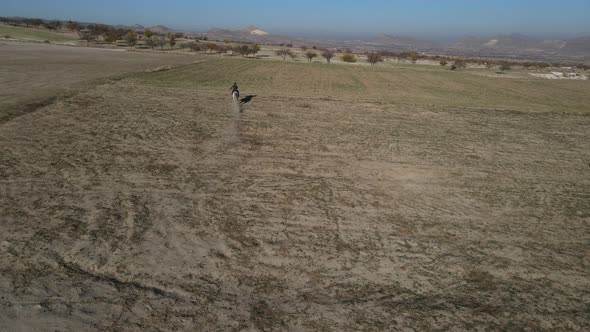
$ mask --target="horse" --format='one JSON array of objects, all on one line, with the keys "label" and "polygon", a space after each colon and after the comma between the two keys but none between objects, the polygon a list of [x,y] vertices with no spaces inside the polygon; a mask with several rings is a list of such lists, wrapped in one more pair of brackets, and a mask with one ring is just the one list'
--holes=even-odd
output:
[{"label": "horse", "polygon": [[239,92],[240,91],[236,90],[232,92],[232,98],[234,102],[238,102],[239,98]]}]

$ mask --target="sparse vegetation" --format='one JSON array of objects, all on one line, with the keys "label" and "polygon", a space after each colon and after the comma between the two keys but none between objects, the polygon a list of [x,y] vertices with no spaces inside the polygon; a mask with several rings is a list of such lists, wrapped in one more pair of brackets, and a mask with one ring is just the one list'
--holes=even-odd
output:
[{"label": "sparse vegetation", "polygon": [[20,27],[6,26],[0,26],[0,36],[8,36],[8,38],[21,39],[35,40],[40,41],[48,40],[52,42],[63,42],[76,40],[77,38],[73,36],[50,31],[31,28]]},{"label": "sparse vegetation", "polygon": [[383,62],[383,57],[381,53],[377,52],[371,52],[367,54],[367,58],[368,62],[372,65],[374,65],[379,62]]},{"label": "sparse vegetation", "polygon": [[173,49],[176,44],[176,35],[174,34],[169,34],[168,39],[168,43],[171,49]]},{"label": "sparse vegetation", "polygon": [[327,49],[324,49],[321,54],[323,58],[325,58],[328,64],[330,63],[332,58],[335,56],[335,52],[331,50]]},{"label": "sparse vegetation", "polygon": [[[2,328],[31,330],[40,327],[80,330],[261,330],[391,331],[400,330],[585,330],[587,270],[583,260],[588,240],[588,107],[590,100],[587,82],[492,78],[489,70],[477,68],[453,73],[435,66],[389,65],[322,65],[164,52],[116,52],[98,49],[3,42],[0,57],[18,61],[2,61],[3,85],[0,145],[0,235],[0,281]],[[228,88],[236,80],[250,101],[239,106],[231,104]],[[216,42],[219,55],[225,45]],[[64,97],[56,87],[69,90]],[[103,79],[112,75],[126,79]]]},{"label": "sparse vegetation", "polygon": [[138,38],[136,33],[132,31],[129,31],[125,36],[125,40],[129,46],[134,47],[137,43]]},{"label": "sparse vegetation", "polygon": [[[500,79],[474,74],[478,69],[452,73],[433,66],[380,66],[310,65],[305,63],[144,52],[124,52],[49,46],[38,43],[24,50],[22,60],[2,62],[9,96],[63,79],[80,84],[72,74],[83,63],[84,75],[125,72],[142,60],[154,71],[137,66],[125,80],[100,81],[30,114],[5,120],[0,139],[2,188],[2,264],[2,314],[7,317],[27,316],[17,326],[81,326],[80,330],[230,330],[244,327],[264,331],[295,329],[304,318],[307,330],[348,331],[435,330],[535,330],[585,327],[585,303],[579,298],[586,288],[586,269],[580,258],[587,245],[587,169],[588,87],[585,82]],[[236,80],[245,93],[261,95],[241,108],[231,109],[228,86]],[[175,68],[169,63],[180,58],[204,61]],[[31,48],[37,48],[53,58],[39,57]],[[69,71],[52,70],[61,62]],[[558,283],[541,276],[559,275]],[[2,57],[12,50],[3,44]]]},{"label": "sparse vegetation", "polygon": [[73,21],[68,21],[67,25],[66,23],[66,28],[72,31],[78,31],[82,28],[81,27],[77,22]]},{"label": "sparse vegetation", "polygon": [[78,33],[80,40],[83,40],[87,42],[88,43],[96,39],[96,35],[90,30],[88,29],[84,29],[79,31],[78,32]]},{"label": "sparse vegetation", "polygon": [[203,50],[203,48],[200,43],[195,42],[191,42],[190,44],[189,42],[189,48],[194,52],[198,52]]},{"label": "sparse vegetation", "polygon": [[452,70],[456,70],[459,69],[467,67],[466,66],[466,62],[463,60],[457,60],[451,65],[450,69]]},{"label": "sparse vegetation", "polygon": [[148,38],[145,39],[146,45],[152,49],[154,49],[155,46],[157,46],[157,42],[156,39],[158,38],[152,35]]},{"label": "sparse vegetation", "polygon": [[152,39],[154,39],[154,44],[156,47],[160,47],[160,49],[163,49],[167,42],[165,37],[163,36],[152,36]]},{"label": "sparse vegetation", "polygon": [[259,44],[253,44],[249,49],[249,54],[254,55],[255,55],[260,52],[261,48]]},{"label": "sparse vegetation", "polygon": [[[207,43],[206,48],[207,46],[208,51],[211,53],[215,52],[218,48],[218,45],[215,43],[209,42],[211,43]],[[247,49],[243,49],[246,51],[247,51]]]},{"label": "sparse vegetation", "polygon": [[284,48],[281,49],[276,51],[275,54],[278,56],[283,57],[281,58],[285,61],[287,56],[288,56],[292,57],[293,53],[290,49]]},{"label": "sparse vegetation", "polygon": [[512,68],[510,63],[505,61],[501,63],[500,64],[499,69],[502,71],[507,71],[511,69]]}]

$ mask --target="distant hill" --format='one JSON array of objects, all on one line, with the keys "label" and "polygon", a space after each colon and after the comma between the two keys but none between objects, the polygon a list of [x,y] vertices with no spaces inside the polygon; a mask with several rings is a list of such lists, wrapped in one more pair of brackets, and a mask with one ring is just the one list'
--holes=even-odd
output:
[{"label": "distant hill", "polygon": [[382,45],[392,49],[407,50],[425,50],[434,48],[440,46],[431,41],[421,40],[412,37],[404,36],[398,36],[387,34],[383,34],[369,41],[378,45]]},{"label": "distant hill", "polygon": [[[521,34],[500,35],[489,37],[475,36],[465,37],[450,43],[439,43],[428,40],[418,39],[411,36],[403,36],[387,33],[371,38],[352,40],[303,38],[280,35],[276,35],[252,25],[238,29],[212,28],[206,32],[184,31],[171,28],[161,25],[146,27],[137,24],[133,25],[114,25],[115,28],[132,30],[142,32],[148,29],[157,34],[178,33],[191,37],[206,37],[212,40],[230,40],[238,42],[245,42],[267,44],[292,44],[296,46],[313,46],[331,48],[349,49],[361,52],[368,50],[385,50],[398,52],[410,50],[420,52],[461,56],[494,57],[518,57],[523,59],[548,60],[558,59],[563,60],[580,61],[590,63],[590,36],[568,39],[544,39],[534,38]],[[10,24],[22,26],[26,23],[12,21],[25,19],[18,17],[4,18],[6,24]],[[96,24],[80,22],[82,26]],[[45,24],[51,20],[43,20]],[[61,21],[62,25],[67,22]]]},{"label": "distant hill", "polygon": [[289,37],[279,36],[273,35],[269,33],[254,26],[250,26],[240,29],[236,30],[232,30],[219,28],[213,28],[208,30],[206,34],[209,37],[216,39],[229,39],[239,41],[262,42],[273,42],[280,39],[289,39]]},{"label": "distant hill", "polygon": [[517,34],[511,35],[502,35],[491,37],[467,37],[449,45],[448,48],[457,50],[470,51],[475,51],[483,53],[499,53],[520,55],[518,54],[545,55],[578,56],[585,56],[590,55],[590,37],[585,37],[567,40],[540,40]]},{"label": "distant hill", "polygon": [[144,31],[145,29],[142,25],[136,24],[130,27],[130,28],[136,31]]},{"label": "distant hill", "polygon": [[590,56],[590,36],[588,37],[583,37],[567,40],[560,51],[564,54],[579,55],[583,55]]},{"label": "distant hill", "polygon": [[146,28],[155,33],[161,34],[170,33],[168,32],[173,32],[176,30],[174,30],[162,25],[155,25],[157,26],[153,26]]}]

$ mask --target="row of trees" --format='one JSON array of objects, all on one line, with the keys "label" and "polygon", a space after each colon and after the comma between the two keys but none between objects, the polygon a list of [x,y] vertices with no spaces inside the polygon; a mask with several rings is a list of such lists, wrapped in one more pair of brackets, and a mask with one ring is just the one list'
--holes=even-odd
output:
[{"label": "row of trees", "polygon": [[57,20],[45,20],[38,18],[24,18],[4,17],[0,17],[0,22],[8,25],[17,26],[34,27],[32,26],[40,27],[44,27],[50,30],[56,30],[62,28],[63,25],[61,21]]},{"label": "row of trees", "polygon": [[[297,54],[290,49],[286,48],[281,48],[275,52],[276,55],[281,57],[284,61],[288,56],[293,60],[297,58]],[[383,61],[383,55],[378,52],[371,52],[367,54],[368,62],[372,65]],[[328,49],[323,49],[320,54],[326,61],[329,64],[336,55],[336,51]],[[352,63],[357,61],[357,57],[349,51],[341,56],[341,61]],[[308,51],[304,53],[304,57],[310,62],[319,55],[313,51]]]},{"label": "row of trees", "polygon": [[232,54],[239,54],[245,57],[248,56],[257,54],[261,49],[260,45],[256,44],[251,45],[245,44],[232,46],[228,45],[224,45],[211,42],[206,44],[202,43],[194,42],[190,42],[188,43],[184,43],[180,45],[183,48],[187,48],[195,52],[199,52],[213,54],[227,54],[228,52],[232,52]]}]

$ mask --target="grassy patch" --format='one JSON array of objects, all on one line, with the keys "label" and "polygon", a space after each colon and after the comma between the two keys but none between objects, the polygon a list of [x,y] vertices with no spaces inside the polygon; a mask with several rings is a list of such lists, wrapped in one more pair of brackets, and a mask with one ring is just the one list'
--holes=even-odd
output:
[{"label": "grassy patch", "polygon": [[491,78],[467,72],[453,72],[435,67],[420,66],[415,69],[403,66],[374,67],[338,65],[326,65],[246,59],[225,58],[213,60],[158,73],[143,73],[135,76],[147,84],[165,87],[184,87],[226,90],[234,82],[238,82],[243,91],[269,95],[277,95],[323,97],[409,104],[424,104],[448,107],[461,107],[531,111],[587,111],[590,103],[590,83],[577,81],[555,81]]},{"label": "grassy patch", "polygon": [[21,39],[39,40],[43,41],[47,40],[56,42],[78,40],[73,36],[69,36],[67,35],[49,31],[36,29],[19,27],[0,26],[0,35],[4,36],[8,35],[12,38]]}]

